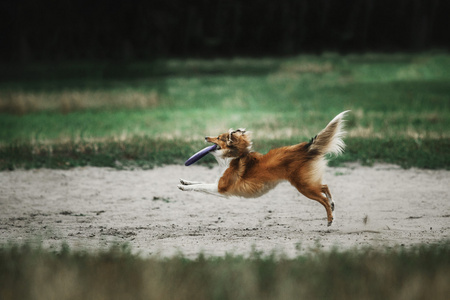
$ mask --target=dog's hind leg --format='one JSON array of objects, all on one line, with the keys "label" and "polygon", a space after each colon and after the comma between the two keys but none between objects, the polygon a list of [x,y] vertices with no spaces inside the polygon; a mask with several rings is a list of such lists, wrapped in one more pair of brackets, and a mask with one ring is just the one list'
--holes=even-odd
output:
[{"label": "dog's hind leg", "polygon": [[332,196],[327,185],[325,184],[326,185],[322,185],[321,188],[322,193],[325,195],[329,202],[331,206],[332,211],[334,211],[335,205],[334,201],[333,200]]},{"label": "dog's hind leg", "polygon": [[303,195],[313,200],[315,200],[322,204],[326,210],[328,223],[326,224],[330,227],[332,223],[334,218],[333,217],[333,210],[332,206],[328,200],[328,198],[326,197],[320,192],[314,189],[315,190],[310,189],[306,189],[301,191]]},{"label": "dog's hind leg", "polygon": [[328,223],[326,224],[330,227],[333,221],[333,211],[332,206],[329,201],[328,197],[324,195],[323,189],[322,185],[315,186],[311,185],[303,185],[296,182],[291,181],[291,185],[292,183],[297,189],[300,192],[305,196],[313,200],[315,200],[322,204],[326,210]]}]

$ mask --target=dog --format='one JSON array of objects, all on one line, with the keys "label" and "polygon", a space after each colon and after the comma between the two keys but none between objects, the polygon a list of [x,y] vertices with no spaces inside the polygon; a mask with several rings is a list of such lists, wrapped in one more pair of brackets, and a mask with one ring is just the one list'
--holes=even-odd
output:
[{"label": "dog", "polygon": [[203,183],[180,179],[179,189],[183,191],[195,191],[227,197],[232,196],[238,196],[248,198],[253,198],[261,196],[271,190],[281,181],[288,181],[303,195],[322,204],[326,208],[328,226],[332,225],[335,205],[328,186],[322,183],[322,178],[326,164],[325,155],[330,154],[340,155],[343,151],[345,146],[343,139],[345,132],[343,128],[343,118],[348,111],[344,111],[336,116],[325,128],[308,142],[303,142],[295,145],[282,147],[270,150],[266,155],[252,151],[252,143],[250,133],[244,129],[231,130],[216,137],[205,137],[206,142],[217,144],[216,150],[210,152],[215,156],[221,169],[221,175],[215,183]]}]

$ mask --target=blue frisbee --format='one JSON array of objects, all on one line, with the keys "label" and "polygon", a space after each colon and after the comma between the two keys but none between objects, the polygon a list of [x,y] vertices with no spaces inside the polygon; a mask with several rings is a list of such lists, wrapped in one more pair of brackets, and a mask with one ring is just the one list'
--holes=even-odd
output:
[{"label": "blue frisbee", "polygon": [[185,166],[188,166],[196,162],[206,155],[211,151],[215,150],[217,147],[216,143],[212,145],[207,147],[199,151],[192,156],[185,162]]}]

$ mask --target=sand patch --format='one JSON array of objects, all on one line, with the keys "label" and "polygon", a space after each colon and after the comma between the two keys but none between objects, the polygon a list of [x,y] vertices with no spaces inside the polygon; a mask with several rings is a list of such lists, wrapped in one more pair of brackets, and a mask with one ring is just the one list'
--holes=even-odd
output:
[{"label": "sand patch", "polygon": [[120,171],[115,169],[90,167],[67,170],[19,170],[0,173],[0,243],[33,241],[50,248],[59,248],[63,242],[76,249],[93,249],[108,248],[114,243],[129,243],[133,250],[145,255],[158,254],[168,256],[181,252],[191,258],[202,252],[208,255],[223,255],[229,253],[248,255],[254,249],[267,253],[274,251],[291,256],[312,248],[330,249],[333,245],[343,249],[368,246],[407,246],[419,243],[430,243],[450,238],[450,172],[443,170],[402,169],[393,165],[378,164],[373,167],[364,167],[354,163],[344,167],[327,169],[324,181],[328,185],[336,203],[336,219],[331,227],[326,227],[326,210],[318,203],[308,199],[299,193],[288,183],[283,183],[267,194],[257,199],[223,198],[191,192],[182,192],[176,188],[179,178],[211,182],[219,170],[196,166],[168,166],[147,170]]}]

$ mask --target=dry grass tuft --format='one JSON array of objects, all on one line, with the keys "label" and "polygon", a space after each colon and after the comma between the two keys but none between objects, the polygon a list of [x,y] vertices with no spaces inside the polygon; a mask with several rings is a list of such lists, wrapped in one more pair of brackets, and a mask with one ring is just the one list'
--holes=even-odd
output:
[{"label": "dry grass tuft", "polygon": [[308,74],[323,74],[333,72],[335,68],[332,63],[328,62],[321,63],[313,62],[305,62],[293,62],[282,64],[276,72],[272,73],[270,77],[273,80],[284,79],[288,78],[293,80],[297,80],[301,75]]},{"label": "dry grass tuft", "polygon": [[36,94],[32,93],[27,93],[20,91],[14,92],[7,92],[0,95],[0,112],[9,113],[18,115],[22,115],[27,113],[36,111],[39,106],[39,98]]},{"label": "dry grass tuft", "polygon": [[110,109],[108,108],[118,109],[123,108],[128,109],[157,107],[162,99],[156,91],[130,91],[126,90],[120,91],[91,91],[69,90],[54,92],[37,92],[7,91],[0,94],[0,113],[7,113],[21,115],[38,111],[59,111],[65,114],[77,111],[89,109]]},{"label": "dry grass tuft", "polygon": [[281,72],[294,73],[313,73],[317,74],[330,72],[333,71],[333,65],[329,62],[322,63],[308,62],[302,62],[298,63],[290,64],[283,65],[280,69]]}]

